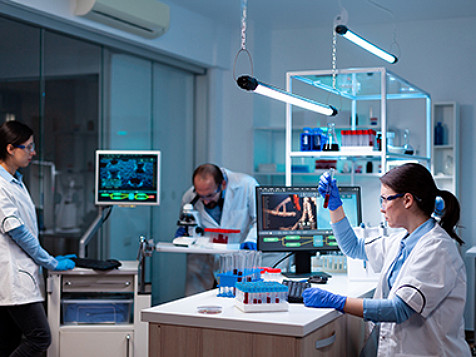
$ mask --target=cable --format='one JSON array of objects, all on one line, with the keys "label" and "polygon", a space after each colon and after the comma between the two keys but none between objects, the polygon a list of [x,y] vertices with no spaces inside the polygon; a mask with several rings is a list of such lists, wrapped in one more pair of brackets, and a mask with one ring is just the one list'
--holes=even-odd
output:
[{"label": "cable", "polygon": [[389,9],[380,4],[373,0],[367,0],[367,2],[381,10],[386,12],[392,16],[393,20],[393,25],[394,29],[393,34],[393,42],[391,43],[390,50],[391,50],[393,45],[395,45],[397,49],[396,54],[396,55],[399,59],[401,56],[401,52],[400,47],[397,41],[397,29],[395,16],[393,12]]},{"label": "cable", "polygon": [[369,3],[382,10],[388,13],[394,18],[394,14],[391,10],[387,8],[382,5],[379,4],[373,0],[367,0]]},{"label": "cable", "polygon": [[281,262],[287,259],[292,255],[294,254],[293,252],[288,254],[287,255],[276,262],[272,267],[272,268],[276,268]]},{"label": "cable", "polygon": [[108,209],[108,210],[105,217],[103,217],[102,222],[105,222],[109,217],[112,211],[113,207],[112,205],[110,206],[105,207]]}]

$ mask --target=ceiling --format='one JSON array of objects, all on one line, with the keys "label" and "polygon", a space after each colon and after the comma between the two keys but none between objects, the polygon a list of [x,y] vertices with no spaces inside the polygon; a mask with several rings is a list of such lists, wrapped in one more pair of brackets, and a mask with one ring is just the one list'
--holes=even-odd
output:
[{"label": "ceiling", "polygon": [[[324,27],[331,26],[335,17],[340,13],[340,4],[348,12],[348,25],[360,25],[380,23],[385,23],[391,21],[396,23],[423,20],[433,20],[463,17],[476,17],[476,0],[342,0],[248,0],[248,22],[258,22],[272,29],[285,29],[314,27],[318,24]],[[240,24],[241,14],[241,0],[161,0],[165,3],[179,6],[223,24]]]}]

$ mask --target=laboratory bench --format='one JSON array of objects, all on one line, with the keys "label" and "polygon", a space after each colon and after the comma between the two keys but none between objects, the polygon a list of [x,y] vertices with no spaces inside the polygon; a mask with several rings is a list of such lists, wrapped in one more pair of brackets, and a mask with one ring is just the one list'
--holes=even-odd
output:
[{"label": "laboratory bench", "polygon": [[[302,304],[289,304],[288,312],[271,312],[245,313],[235,307],[235,299],[231,298],[217,297],[218,289],[205,292],[142,310],[141,320],[149,323],[149,357],[184,356],[219,356],[294,357],[321,356],[326,355],[339,356],[358,355],[363,343],[364,335],[364,328],[362,319],[341,313],[334,309],[319,309],[306,307]],[[349,281],[346,274],[333,274],[326,285],[312,285],[343,295],[353,297],[371,297],[377,283],[368,281],[358,282]],[[204,314],[196,312],[198,306],[222,306],[222,312],[217,314]]]}]

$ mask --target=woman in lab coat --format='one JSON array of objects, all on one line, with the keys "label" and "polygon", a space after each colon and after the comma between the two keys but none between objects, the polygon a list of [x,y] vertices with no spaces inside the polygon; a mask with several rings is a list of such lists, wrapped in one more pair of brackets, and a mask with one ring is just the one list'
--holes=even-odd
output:
[{"label": "woman in lab coat", "polygon": [[34,205],[26,188],[22,181],[22,176],[17,170],[28,166],[35,153],[32,130],[25,125],[15,121],[6,122],[0,126],[0,357],[9,356],[42,356],[50,344],[51,338],[49,327],[43,306],[43,292],[39,266],[54,270],[65,270],[74,268],[75,262],[65,257],[52,257],[39,245],[37,223]]},{"label": "woman in lab coat", "polygon": [[[319,189],[322,195],[331,190],[329,206],[333,230],[342,251],[348,256],[368,261],[374,270],[381,273],[373,299],[348,298],[315,288],[307,289],[303,294],[305,305],[311,307],[331,307],[350,314],[362,317],[370,323],[370,335],[362,352],[362,356],[470,356],[470,350],[465,340],[463,315],[466,295],[466,272],[457,244],[463,243],[454,231],[460,215],[459,203],[452,193],[438,189],[430,173],[424,166],[411,163],[394,168],[381,177],[381,210],[390,228],[405,228],[403,232],[384,237],[361,239],[357,238],[344,213],[335,180],[326,173],[320,178]],[[445,201],[441,217],[437,220],[433,218],[437,196]]]}]

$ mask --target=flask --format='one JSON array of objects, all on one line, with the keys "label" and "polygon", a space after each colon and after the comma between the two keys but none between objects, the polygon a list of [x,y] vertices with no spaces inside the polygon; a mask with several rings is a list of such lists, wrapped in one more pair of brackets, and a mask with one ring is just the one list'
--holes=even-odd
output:
[{"label": "flask", "polygon": [[301,151],[309,151],[313,148],[311,147],[312,137],[312,132],[311,128],[303,128],[303,133],[301,133],[300,141],[300,145]]},{"label": "flask", "polygon": [[325,144],[323,148],[323,151],[338,151],[339,147],[335,130],[335,124],[333,123],[328,123],[327,134],[327,139]]},{"label": "flask", "polygon": [[443,127],[441,122],[438,122],[434,129],[434,144],[437,145],[443,145],[444,131],[444,127]]}]

